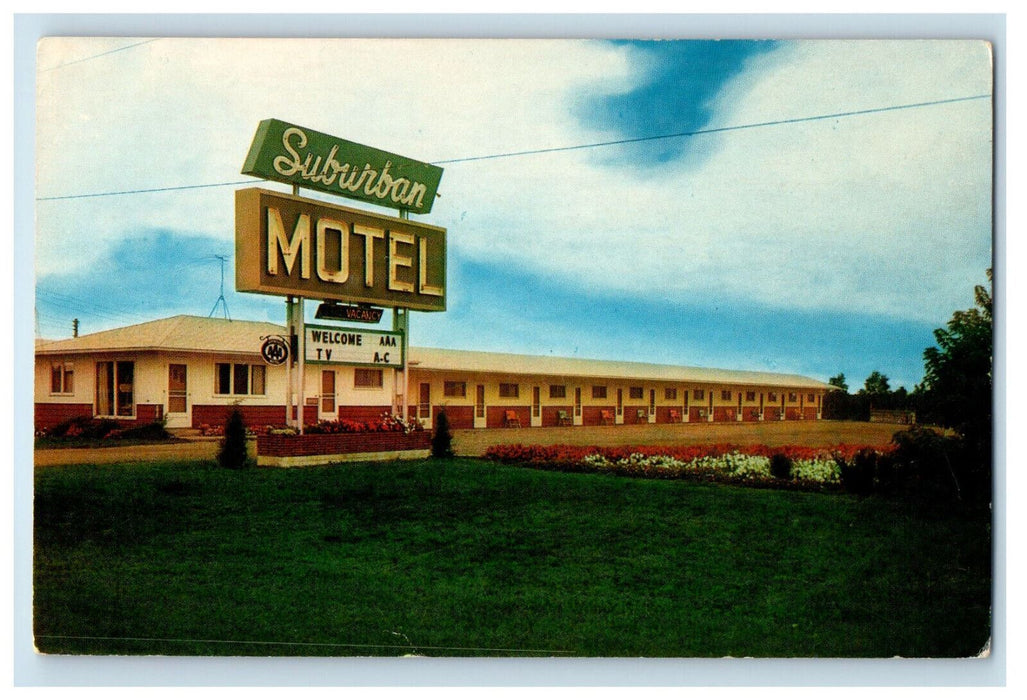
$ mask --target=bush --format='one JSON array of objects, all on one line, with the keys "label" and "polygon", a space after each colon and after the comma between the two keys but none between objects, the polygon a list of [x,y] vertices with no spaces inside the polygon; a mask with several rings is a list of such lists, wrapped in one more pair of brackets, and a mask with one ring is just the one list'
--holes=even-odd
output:
[{"label": "bush", "polygon": [[792,465],[792,461],[787,455],[780,453],[775,453],[770,458],[770,472],[773,477],[777,479],[786,480],[791,477]]},{"label": "bush", "polygon": [[447,416],[445,411],[440,411],[436,419],[436,427],[431,442],[431,456],[437,458],[445,458],[453,456],[452,443],[452,435],[451,435]]},{"label": "bush", "polygon": [[846,491],[859,495],[867,495],[874,491],[877,472],[878,455],[874,450],[864,449],[848,458],[841,456],[836,456],[839,467],[842,486]]},{"label": "bush", "polygon": [[229,415],[224,428],[224,438],[221,440],[217,460],[221,467],[232,469],[243,469],[247,464],[246,430],[241,411],[236,407]]},{"label": "bush", "polygon": [[911,495],[919,500],[940,503],[964,502],[975,503],[987,503],[991,496],[991,463],[959,437],[948,437],[930,429],[915,427],[908,430],[898,432],[893,435],[895,468],[894,490]]},{"label": "bush", "polygon": [[112,419],[99,419],[88,416],[78,416],[57,424],[50,432],[50,436],[59,437],[94,439],[101,439],[106,437],[111,433],[119,429],[119,423]]},{"label": "bush", "polygon": [[124,429],[120,431],[119,436],[122,439],[157,440],[166,440],[172,437],[166,428],[166,419],[161,419],[142,425]]}]

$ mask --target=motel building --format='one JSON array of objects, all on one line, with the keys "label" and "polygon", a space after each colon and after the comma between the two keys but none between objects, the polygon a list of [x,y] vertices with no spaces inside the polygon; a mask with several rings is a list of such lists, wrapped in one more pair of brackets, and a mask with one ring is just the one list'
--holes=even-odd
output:
[{"label": "motel building", "polygon": [[[820,420],[824,395],[831,385],[798,375],[651,364],[410,347],[407,355],[408,379],[397,368],[305,361],[303,379],[303,418],[306,425],[325,420],[375,420],[386,412],[401,414],[405,387],[408,415],[431,428],[443,409],[453,429],[528,427]],[[298,405],[299,388],[294,386],[294,401],[290,403],[287,364],[268,364],[261,352],[263,339],[284,334],[287,329],[275,324],[182,315],[62,340],[35,341],[35,429],[47,429],[76,416],[114,418],[127,426],[165,419],[170,429],[223,425],[230,409],[238,405],[248,426],[255,428],[286,425],[286,405]]]}]

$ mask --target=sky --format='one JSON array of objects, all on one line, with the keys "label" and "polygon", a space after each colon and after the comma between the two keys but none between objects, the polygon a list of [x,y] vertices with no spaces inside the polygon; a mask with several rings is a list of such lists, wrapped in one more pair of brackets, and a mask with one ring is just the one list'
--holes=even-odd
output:
[{"label": "sky", "polygon": [[[448,229],[447,312],[411,314],[411,345],[797,373],[823,380],[843,372],[854,391],[875,369],[909,390],[923,378],[923,351],[955,311],[973,306],[973,286],[985,283],[992,256],[992,60],[988,44],[975,41],[757,41],[150,39],[48,38],[38,45],[36,81],[36,334],[48,338],[68,337],[75,317],[83,334],[182,313],[221,316],[221,263],[224,256],[224,297],[231,319],[285,321],[282,299],[234,291],[234,190],[264,183],[239,173],[259,121],[272,117],[445,168],[433,211],[413,219]],[[337,202],[390,214],[363,203]]]}]

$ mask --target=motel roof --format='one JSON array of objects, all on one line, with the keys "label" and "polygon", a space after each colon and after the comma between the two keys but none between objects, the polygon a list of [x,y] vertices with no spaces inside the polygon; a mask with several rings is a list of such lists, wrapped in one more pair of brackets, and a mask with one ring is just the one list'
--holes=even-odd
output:
[{"label": "motel roof", "polygon": [[[568,378],[654,381],[763,386],[784,386],[802,389],[833,389],[831,385],[805,376],[789,374],[576,358],[410,347],[409,358],[411,367],[418,370],[451,374],[488,373],[510,375],[545,375]],[[37,355],[64,355],[100,352],[145,352],[149,351],[259,355],[261,336],[284,334],[284,326],[267,322],[243,321],[181,315],[62,340],[36,342]]]}]

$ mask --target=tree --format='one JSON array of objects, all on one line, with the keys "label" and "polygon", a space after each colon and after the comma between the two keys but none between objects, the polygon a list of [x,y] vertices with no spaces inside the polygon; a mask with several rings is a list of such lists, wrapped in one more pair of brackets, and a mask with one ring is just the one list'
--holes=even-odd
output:
[{"label": "tree", "polygon": [[828,382],[831,385],[837,387],[842,391],[847,393],[849,388],[846,379],[844,372],[839,374],[829,379]]},{"label": "tree", "polygon": [[[991,291],[980,284],[974,288],[975,308],[955,312],[945,328],[933,331],[938,345],[924,350],[925,376],[920,388],[922,410],[926,419],[954,430],[962,436],[968,447],[990,463],[992,419],[993,307]],[[990,268],[987,272],[988,282],[992,282],[992,272]]]},{"label": "tree", "polygon": [[865,381],[863,392],[872,396],[886,395],[890,393],[889,378],[876,370],[869,375]]},{"label": "tree", "polygon": [[431,444],[431,456],[437,458],[445,458],[453,456],[452,443],[452,437],[449,426],[448,418],[444,410],[439,412],[436,421],[435,433],[432,437]]},{"label": "tree", "polygon": [[241,412],[236,406],[229,415],[224,428],[224,434],[217,457],[218,462],[223,468],[240,469],[246,466],[248,457],[246,439],[246,429]]}]

